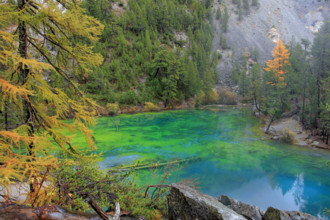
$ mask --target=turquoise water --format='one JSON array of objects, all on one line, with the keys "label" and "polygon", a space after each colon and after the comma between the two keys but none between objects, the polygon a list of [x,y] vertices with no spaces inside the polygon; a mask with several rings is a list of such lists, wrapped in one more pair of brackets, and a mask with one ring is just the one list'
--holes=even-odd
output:
[{"label": "turquoise water", "polygon": [[[237,109],[216,109],[209,110],[186,110],[162,112],[99,118],[98,123],[93,129],[99,151],[103,153],[105,159],[100,166],[109,167],[139,161],[145,162],[170,161],[174,159],[195,158],[191,161],[174,168],[166,168],[172,174],[167,182],[176,182],[186,179],[196,179],[199,183],[200,191],[213,196],[225,194],[247,203],[259,206],[265,210],[269,206],[287,210],[298,210],[322,217],[324,207],[330,209],[330,165],[326,165],[330,158],[330,152],[312,148],[289,145],[263,139],[258,129],[259,125],[258,120],[250,116],[250,112]],[[148,184],[158,182],[164,172],[164,168],[156,169],[147,169],[139,171],[136,180],[141,183]],[[76,138],[77,144],[81,138]]]}]

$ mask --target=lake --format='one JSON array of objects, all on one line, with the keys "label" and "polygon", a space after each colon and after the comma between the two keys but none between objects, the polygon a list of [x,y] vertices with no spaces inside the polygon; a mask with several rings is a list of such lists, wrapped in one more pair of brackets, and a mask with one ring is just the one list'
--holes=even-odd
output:
[{"label": "lake", "polygon": [[[164,168],[139,170],[135,180],[141,184],[149,184],[159,182],[164,172],[171,174],[167,182],[178,182],[188,178],[199,182],[200,191],[213,196],[224,194],[249,204],[256,205],[265,210],[269,205],[284,210],[299,210],[317,216],[323,216],[323,208],[330,208],[330,163],[330,151],[286,144],[269,140],[263,137],[258,119],[252,117],[250,111],[228,107],[226,108],[214,108],[206,110],[178,110],[153,113],[146,113],[99,118],[97,124],[93,129],[98,151],[103,153],[105,159],[99,164],[105,168],[140,161],[140,163],[153,162],[164,162],[179,159],[189,159],[187,163]],[[75,144],[82,144],[81,139],[77,136]]]}]

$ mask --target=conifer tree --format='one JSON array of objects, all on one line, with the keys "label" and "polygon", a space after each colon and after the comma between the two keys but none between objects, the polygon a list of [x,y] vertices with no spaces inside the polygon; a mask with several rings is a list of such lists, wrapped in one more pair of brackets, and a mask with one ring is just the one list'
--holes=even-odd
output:
[{"label": "conifer tree", "polygon": [[322,81],[325,79],[329,78],[330,74],[329,75],[330,65],[330,21],[326,21],[321,28],[314,40],[312,48],[313,62],[313,72],[314,72],[316,76],[317,90],[317,104],[316,109],[317,107],[317,113],[316,118],[320,116],[321,111],[322,95],[322,88],[325,84]]},{"label": "conifer tree", "polygon": [[218,6],[216,13],[216,18],[217,20],[221,20],[221,11],[219,7]]},{"label": "conifer tree", "polygon": [[259,0],[252,0],[252,4],[250,4],[258,9],[260,5]]},{"label": "conifer tree", "polygon": [[245,12],[245,13],[247,16],[250,12],[250,6],[248,0],[243,0],[243,8]]},{"label": "conifer tree", "polygon": [[272,123],[275,119],[280,117],[283,112],[287,107],[287,84],[285,80],[288,72],[288,67],[290,64],[288,60],[290,55],[288,48],[287,50],[280,39],[278,43],[273,52],[273,59],[266,62],[266,67],[264,68],[265,72],[264,77],[264,81],[266,84],[266,97],[265,110],[264,108],[266,114],[270,115],[270,119],[268,125],[266,129],[267,134]]},{"label": "conifer tree", "polygon": [[[92,135],[87,126],[92,123],[95,112],[96,104],[87,98],[84,93],[80,91],[78,83],[87,78],[91,68],[95,67],[101,63],[102,59],[100,55],[93,53],[91,46],[85,44],[86,40],[91,43],[96,41],[101,33],[103,26],[94,18],[85,15],[83,10],[79,6],[79,2],[66,0],[52,1],[17,0],[19,1],[0,4],[0,55],[1,73],[0,84],[2,97],[1,108],[10,107],[10,111],[16,112],[19,119],[18,125],[14,129],[0,131],[0,160],[2,164],[0,171],[1,187],[6,190],[14,180],[27,181],[30,185],[30,198],[37,198],[43,181],[51,181],[47,175],[50,170],[56,166],[58,159],[54,157],[54,147],[57,146],[63,154],[75,153],[74,147],[70,143],[70,138],[63,135],[60,129],[65,127],[74,130],[80,130],[85,136],[89,145],[94,146]],[[74,120],[72,124],[67,124],[61,121],[71,116]],[[7,101],[13,105],[6,105]]]},{"label": "conifer tree", "polygon": [[222,24],[221,29],[225,32],[229,31],[228,30],[228,26],[229,16],[227,7],[225,5],[224,11],[224,15],[222,19]]}]

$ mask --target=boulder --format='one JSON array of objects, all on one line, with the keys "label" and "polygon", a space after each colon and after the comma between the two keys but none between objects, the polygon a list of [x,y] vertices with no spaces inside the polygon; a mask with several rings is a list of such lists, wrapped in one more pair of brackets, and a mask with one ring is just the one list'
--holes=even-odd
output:
[{"label": "boulder", "polygon": [[301,212],[297,211],[286,211],[286,213],[290,216],[292,220],[323,220],[320,218],[318,218],[306,213]]},{"label": "boulder", "polygon": [[268,208],[265,213],[263,217],[264,220],[291,220],[290,216],[285,212],[281,210],[276,209],[272,207],[268,207]]},{"label": "boulder", "polygon": [[203,194],[187,186],[179,184],[172,184],[170,192],[167,198],[168,200],[168,216],[169,220],[178,220],[176,219],[184,220],[188,220],[192,219],[197,220],[246,220],[246,218],[238,214],[221,203],[215,198],[208,195]]},{"label": "boulder", "polygon": [[222,196],[217,197],[218,201],[220,202],[237,213],[245,217],[250,220],[262,220],[262,217],[264,213],[264,211],[259,208],[255,206],[249,205],[242,202],[229,197],[225,195],[220,195]]},{"label": "boulder", "polygon": [[321,218],[317,218],[309,214],[297,211],[285,211],[279,210],[275,208],[271,207],[269,207],[266,211],[263,217],[264,220],[322,220]]}]

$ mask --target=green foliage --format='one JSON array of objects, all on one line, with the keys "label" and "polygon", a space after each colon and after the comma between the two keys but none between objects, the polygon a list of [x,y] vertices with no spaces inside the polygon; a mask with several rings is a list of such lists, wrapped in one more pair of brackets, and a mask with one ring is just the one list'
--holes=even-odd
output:
[{"label": "green foliage", "polygon": [[91,160],[91,158],[80,158],[74,162],[70,160],[64,160],[56,170],[51,173],[51,175],[56,181],[56,183],[59,187],[59,196],[55,199],[54,203],[62,207],[72,210],[86,211],[88,203],[86,202],[91,198],[101,207],[109,207],[108,210],[114,209],[114,203],[119,202],[121,210],[129,211],[133,216],[137,217],[142,215],[148,219],[161,219],[161,215],[166,215],[166,203],[164,196],[167,190],[165,189],[158,190],[154,196],[145,198],[144,193],[147,186],[138,187],[131,177],[133,169],[127,172],[118,171],[114,169],[110,170],[104,170],[95,164],[97,160]]},{"label": "green foliage", "polygon": [[257,10],[260,6],[259,0],[252,0],[252,1],[251,5],[257,8]]},{"label": "green foliage", "polygon": [[228,26],[229,16],[227,7],[225,5],[224,10],[224,14],[222,20],[221,29],[225,32],[229,31],[228,30]]},{"label": "green foliage", "polygon": [[260,54],[257,48],[254,48],[251,53],[251,57],[255,62],[259,62],[258,61]]},{"label": "green foliage", "polygon": [[[121,105],[131,105],[142,104],[146,101],[162,101],[167,105],[172,105],[174,102],[189,98],[203,90],[208,90],[213,86],[216,74],[213,69],[214,65],[210,58],[213,35],[212,26],[206,21],[212,17],[210,0],[201,2],[196,0],[186,1],[174,1],[166,0],[161,2],[152,0],[128,1],[128,7],[118,16],[110,10],[111,6],[102,1],[84,0],[84,5],[89,14],[100,19],[105,26],[102,36],[95,50],[101,53],[106,61],[90,75],[82,86],[88,93],[92,97],[101,103],[108,102],[117,102]],[[186,35],[187,40],[183,40],[174,34]],[[133,89],[136,93],[132,94]]]},{"label": "green foliage", "polygon": [[243,8],[246,15],[248,15],[250,12],[250,8],[249,1],[247,0],[243,0]]},{"label": "green foliage", "polygon": [[117,94],[117,98],[116,98],[118,101],[119,105],[123,106],[128,105],[137,105],[138,101],[138,100],[137,96],[135,92],[131,90],[129,90],[125,92],[121,92]]},{"label": "green foliage", "polygon": [[260,110],[260,106],[262,103],[262,91],[263,87],[261,73],[261,69],[259,64],[257,63],[253,65],[250,71],[250,73],[251,79],[250,77],[251,82],[248,96],[253,100],[253,104],[255,105],[258,110]]},{"label": "green foliage", "polygon": [[[73,131],[79,131],[85,136],[89,152],[95,148],[91,131],[87,128],[94,123],[94,117],[97,113],[97,105],[80,90],[79,85],[84,83],[90,72],[102,63],[103,59],[100,54],[94,53],[92,45],[96,43],[103,29],[103,25],[94,18],[85,14],[78,1],[50,1],[44,4],[39,1],[20,1],[10,1],[0,4],[0,64],[1,110],[5,110],[4,119],[9,123],[18,122],[8,127],[0,131],[0,160],[2,165],[0,170],[1,188],[8,192],[16,181],[25,182],[31,186],[25,202],[35,206],[40,206],[51,202],[57,195],[58,190],[52,189],[54,180],[47,175],[54,170],[64,157],[78,156],[71,143],[71,139],[59,130],[64,127]],[[65,124],[62,119],[73,118],[72,124]],[[63,158],[57,158],[54,154],[55,151],[62,152]],[[6,32],[13,27],[17,27],[16,31]],[[53,194],[48,193],[51,189]]]},{"label": "green foliage", "polygon": [[221,20],[221,12],[220,8],[217,8],[216,14],[216,18],[217,20]]},{"label": "green foliage", "polygon": [[220,33],[220,44],[221,48],[225,50],[225,49],[229,49],[226,38],[224,37],[222,33]]},{"label": "green foliage", "polygon": [[[325,22],[316,36],[314,40],[311,52],[313,57],[312,64],[313,72],[315,75],[317,90],[316,96],[317,105],[315,106],[317,110],[315,118],[319,117],[321,113],[321,107],[322,103],[326,105],[326,99],[328,90],[324,89],[328,86],[326,83],[329,83],[330,73],[330,21],[325,21]],[[314,124],[317,124],[316,119]]]}]

